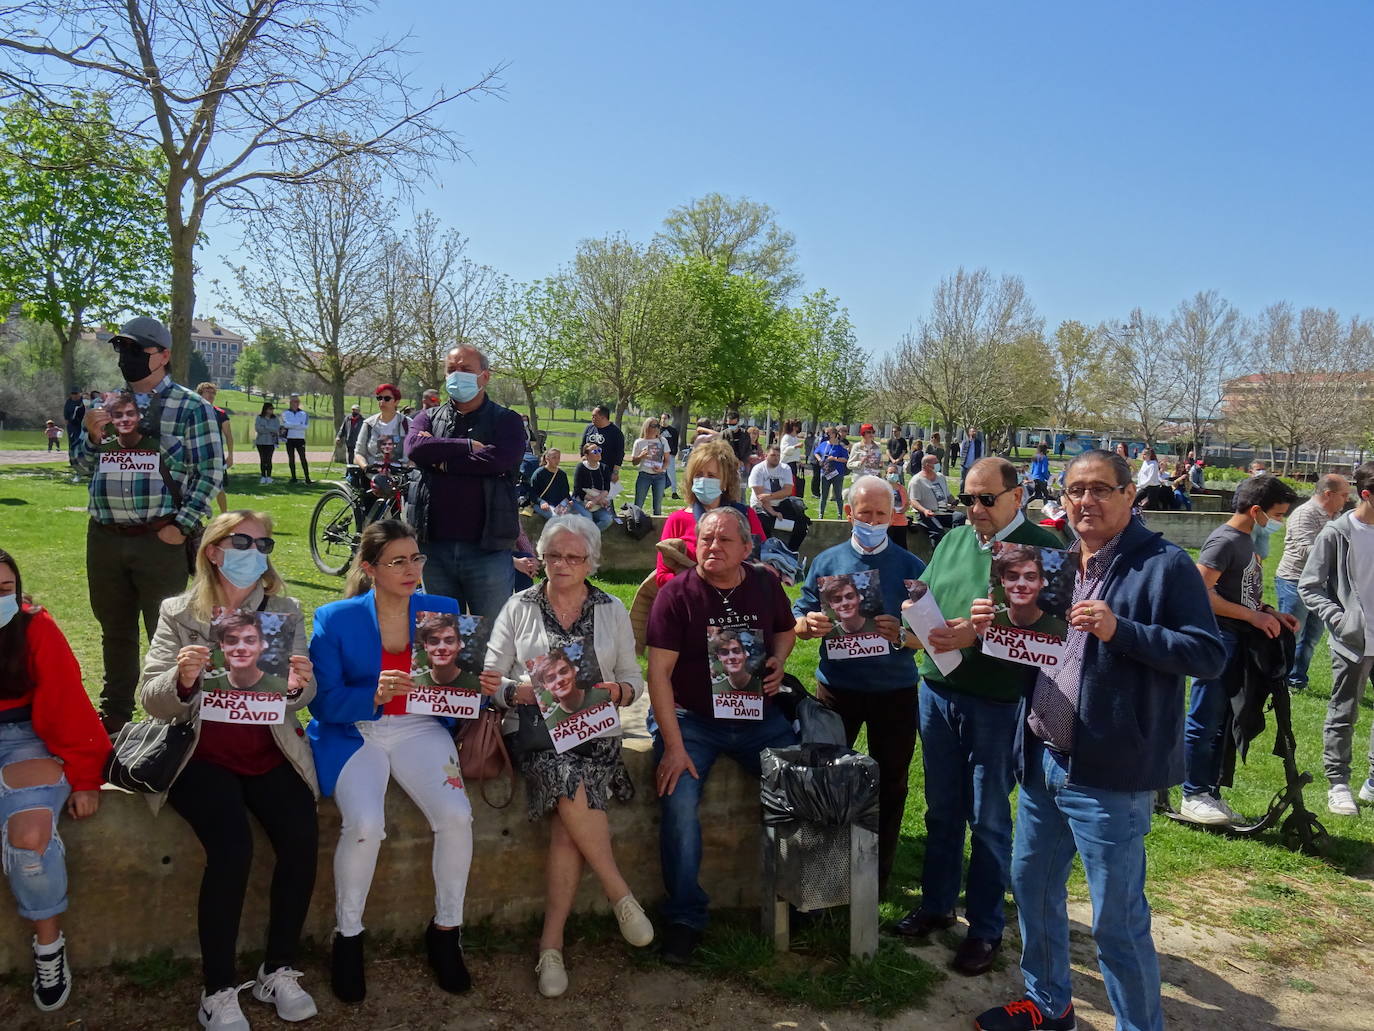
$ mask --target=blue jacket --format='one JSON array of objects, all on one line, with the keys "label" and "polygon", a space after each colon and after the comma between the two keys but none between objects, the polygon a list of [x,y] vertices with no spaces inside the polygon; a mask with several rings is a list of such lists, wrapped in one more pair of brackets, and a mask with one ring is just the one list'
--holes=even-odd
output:
[{"label": "blue jacket", "polygon": [[[379,719],[382,709],[373,703],[381,670],[382,646],[374,590],[327,604],[316,610],[309,651],[318,690],[310,706],[312,717],[307,729],[322,795],[332,795],[338,776],[346,762],[362,744],[362,737],[355,724],[359,722]],[[457,602],[451,597],[416,593],[410,603],[412,635],[416,611],[459,612]],[[435,717],[449,727],[454,723],[451,719]]]},{"label": "blue jacket", "polygon": [[1047,454],[1041,454],[1037,452],[1037,456],[1032,462],[1030,466],[1029,474],[1032,479],[1044,481],[1048,482],[1050,478],[1049,459]]},{"label": "blue jacket", "polygon": [[[1086,642],[1072,754],[1069,758],[1068,779],[1071,784],[1111,791],[1152,791],[1174,786],[1183,780],[1183,731],[1185,708],[1185,677],[1210,678],[1221,675],[1226,655],[1203,581],[1189,555],[1135,518],[1125,529],[1102,586],[1101,597],[1118,619],[1118,628],[1109,643],[1090,636]],[[1029,699],[1023,699],[1013,754],[1019,781],[1025,778],[1024,739]]]},{"label": "blue jacket", "polygon": [[[878,570],[884,613],[901,618],[901,603],[909,597],[904,580],[917,580],[925,569],[925,563],[910,552],[890,542],[878,553],[860,555],[848,539],[818,554],[811,564],[799,597],[792,609],[797,618],[823,609],[816,583],[819,577],[870,570]],[[827,643],[822,641],[816,680],[829,687],[867,693],[883,693],[916,686],[919,682],[913,650],[890,644],[885,655],[836,660],[828,657]]]}]

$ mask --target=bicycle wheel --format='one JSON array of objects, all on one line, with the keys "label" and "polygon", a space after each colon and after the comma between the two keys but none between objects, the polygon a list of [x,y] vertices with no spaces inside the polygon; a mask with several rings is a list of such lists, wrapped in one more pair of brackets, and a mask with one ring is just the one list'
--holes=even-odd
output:
[{"label": "bicycle wheel", "polygon": [[312,514],[310,526],[310,548],[313,560],[319,570],[329,575],[340,575],[347,567],[358,545],[360,535],[355,526],[355,510],[353,500],[349,494],[339,489],[333,489],[321,496]]}]

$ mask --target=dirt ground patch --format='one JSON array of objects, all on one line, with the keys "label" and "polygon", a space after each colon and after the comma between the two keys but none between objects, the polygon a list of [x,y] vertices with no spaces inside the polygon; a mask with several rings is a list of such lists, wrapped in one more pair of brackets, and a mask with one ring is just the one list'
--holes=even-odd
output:
[{"label": "dirt ground patch", "polygon": [[[369,964],[370,999],[358,1007],[343,1007],[330,996],[324,964],[318,955],[306,963],[306,985],[320,1005],[320,1017],[306,1026],[353,1031],[521,1031],[547,1024],[624,1031],[757,1028],[785,1031],[967,1031],[976,1012],[1017,996],[1021,988],[1013,934],[997,970],[974,980],[951,973],[934,989],[926,1005],[881,1021],[858,1011],[812,1012],[741,986],[630,959],[620,945],[572,946],[567,953],[572,986],[563,1000],[544,1000],[535,991],[531,957],[503,952],[473,953],[469,960],[477,987],[465,998],[448,997],[433,987],[422,957],[403,948],[377,949]],[[1195,922],[1180,915],[1156,915],[1154,932],[1160,952],[1167,1025],[1188,1031],[1374,1031],[1374,959],[1369,948],[1370,920],[1359,911],[1351,913],[1348,942],[1324,941],[1321,950],[1276,947],[1271,935]],[[194,1026],[198,986],[193,963],[143,988],[131,982],[128,972],[78,970],[73,1000],[60,1012],[43,1016],[32,1009],[27,984],[13,977],[0,990],[0,1026],[8,1029],[138,1031]],[[1071,904],[1075,996],[1082,1031],[1109,1031],[1115,1026],[1095,962],[1088,905]],[[1244,883],[1209,885],[1224,925],[1255,896]],[[916,949],[918,955],[936,967],[946,967],[959,935],[953,931]],[[288,1029],[245,991],[241,998],[255,1029]]]}]

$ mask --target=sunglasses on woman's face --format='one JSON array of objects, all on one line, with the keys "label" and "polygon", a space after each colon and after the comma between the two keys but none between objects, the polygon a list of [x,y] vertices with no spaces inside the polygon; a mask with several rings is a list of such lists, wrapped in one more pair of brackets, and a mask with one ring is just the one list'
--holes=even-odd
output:
[{"label": "sunglasses on woman's face", "polygon": [[388,395],[378,395],[375,399],[379,402],[394,402],[396,399]]},{"label": "sunglasses on woman's face", "polygon": [[223,539],[221,545],[226,544],[236,550],[245,551],[255,546],[262,554],[270,554],[275,546],[275,540],[270,537],[255,538],[248,534],[242,533],[234,533]]}]

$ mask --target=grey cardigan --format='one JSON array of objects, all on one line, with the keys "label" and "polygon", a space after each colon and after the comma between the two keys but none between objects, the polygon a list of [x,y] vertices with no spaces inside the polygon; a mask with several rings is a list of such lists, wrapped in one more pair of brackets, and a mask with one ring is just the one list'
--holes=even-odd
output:
[{"label": "grey cardigan", "polygon": [[[177,722],[194,722],[195,742],[199,742],[201,692],[198,685],[188,698],[182,699],[178,692],[177,655],[183,646],[209,643],[209,625],[195,618],[189,610],[190,592],[163,600],[157,629],[145,660],[140,690],[140,702],[150,717]],[[316,687],[313,679],[295,699],[288,698],[284,723],[270,727],[273,738],[285,757],[318,799],[319,791],[311,750],[300,727],[296,713],[313,699]],[[268,596],[263,610],[300,614],[300,606],[296,599],[279,595]],[[292,655],[308,655],[303,619],[298,620],[292,645]],[[255,609],[262,603],[264,594],[260,585],[244,600],[244,608]],[[167,799],[165,793],[147,796],[155,814]],[[195,750],[194,745],[187,756],[187,763]]]},{"label": "grey cardigan", "polygon": [[1299,597],[1305,607],[1320,618],[1331,634],[1330,647],[1347,660],[1358,661],[1365,655],[1365,613],[1357,592],[1351,567],[1352,553],[1351,531],[1348,520],[1356,518],[1352,512],[1333,519],[1321,530],[1312,546],[1298,581]]}]

